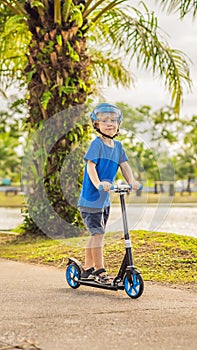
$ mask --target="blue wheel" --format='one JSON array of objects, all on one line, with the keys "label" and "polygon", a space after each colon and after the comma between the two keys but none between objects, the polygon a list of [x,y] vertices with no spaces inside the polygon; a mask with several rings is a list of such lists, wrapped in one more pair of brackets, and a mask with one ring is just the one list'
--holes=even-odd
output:
[{"label": "blue wheel", "polygon": [[142,278],[140,274],[133,274],[131,275],[132,279],[131,283],[126,275],[124,279],[124,284],[125,290],[128,295],[129,296],[134,299],[139,297],[142,295],[144,288],[144,283]]},{"label": "blue wheel", "polygon": [[74,289],[78,288],[80,285],[80,283],[78,283],[79,278],[80,280],[80,275],[81,273],[79,268],[76,264],[72,263],[70,264],[69,264],[66,270],[66,280],[69,286]]}]

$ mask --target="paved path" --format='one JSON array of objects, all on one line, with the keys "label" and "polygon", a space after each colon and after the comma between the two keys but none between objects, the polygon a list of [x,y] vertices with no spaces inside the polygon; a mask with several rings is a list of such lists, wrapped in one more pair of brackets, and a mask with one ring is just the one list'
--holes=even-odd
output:
[{"label": "paved path", "polygon": [[118,349],[131,350],[135,349],[152,350],[197,350],[196,338],[197,330],[197,292],[174,289],[145,281],[145,292],[138,300],[131,300],[124,291],[114,292],[80,286],[76,291],[67,286],[64,280],[64,271],[49,267],[45,267],[4,260],[0,260],[0,322],[0,348],[8,349],[8,344],[12,345],[9,349],[16,349],[18,343],[18,349],[65,350],[114,350]]}]

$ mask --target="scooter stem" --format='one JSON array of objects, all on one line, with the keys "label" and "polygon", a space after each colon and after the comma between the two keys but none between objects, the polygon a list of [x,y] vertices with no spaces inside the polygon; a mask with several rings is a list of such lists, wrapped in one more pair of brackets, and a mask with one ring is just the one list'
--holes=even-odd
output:
[{"label": "scooter stem", "polygon": [[126,211],[125,198],[125,194],[120,194],[120,198],[122,214],[123,223],[124,231],[125,246],[127,259],[128,266],[133,266],[133,260],[132,256],[131,243],[128,228],[128,224]]}]

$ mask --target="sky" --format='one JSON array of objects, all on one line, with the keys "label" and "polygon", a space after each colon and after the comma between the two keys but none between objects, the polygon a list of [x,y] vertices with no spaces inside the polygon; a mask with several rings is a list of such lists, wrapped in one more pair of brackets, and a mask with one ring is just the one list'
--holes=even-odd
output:
[{"label": "sky", "polygon": [[[155,4],[154,0],[144,0],[149,9],[154,11],[158,18],[158,24],[163,31],[162,35],[167,41],[171,48],[178,49],[186,53],[192,61],[190,64],[190,68],[193,86],[191,92],[184,90],[183,104],[181,110],[181,115],[190,117],[195,114],[197,114],[197,18],[193,21],[192,16],[188,15],[182,20],[179,19],[179,13],[170,14],[164,13],[159,6]],[[133,65],[132,70],[136,78],[135,87],[132,86],[128,89],[112,87],[104,87],[103,92],[105,97],[109,102],[114,103],[121,101],[126,103],[133,107],[138,107],[141,105],[147,105],[151,106],[153,110],[156,110],[167,105],[170,105],[171,101],[170,94],[165,88],[163,83],[158,78],[154,78],[152,73],[144,70],[139,70]],[[136,7],[137,4],[140,10],[139,1],[131,0],[130,4]]]}]

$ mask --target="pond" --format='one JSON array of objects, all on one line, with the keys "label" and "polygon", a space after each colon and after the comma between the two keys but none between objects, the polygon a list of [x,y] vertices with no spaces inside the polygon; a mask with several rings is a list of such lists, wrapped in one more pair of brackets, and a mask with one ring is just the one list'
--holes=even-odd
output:
[{"label": "pond", "polygon": [[[146,205],[128,205],[127,208],[128,223],[129,229],[136,229],[166,232],[174,233],[197,237],[197,206],[193,205],[166,206]],[[0,230],[11,230],[23,222],[23,219],[20,208],[4,208],[0,207]],[[123,229],[120,206],[114,205],[111,208],[111,213],[107,227],[107,231],[118,231]]]},{"label": "pond", "polygon": [[23,218],[21,214],[21,209],[19,208],[8,208],[0,207],[0,230],[11,230],[23,222]]},{"label": "pond", "polygon": [[[153,205],[128,205],[127,208],[128,225],[129,229],[156,231],[173,233],[186,235],[190,236],[197,237],[197,206],[193,205],[189,206],[171,206],[159,205],[161,206]],[[107,228],[108,231],[114,231],[123,230],[123,227],[121,215],[121,209],[117,206],[113,206]]]}]

